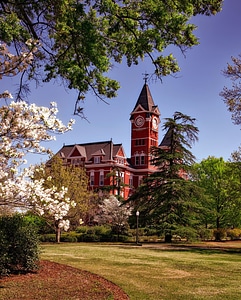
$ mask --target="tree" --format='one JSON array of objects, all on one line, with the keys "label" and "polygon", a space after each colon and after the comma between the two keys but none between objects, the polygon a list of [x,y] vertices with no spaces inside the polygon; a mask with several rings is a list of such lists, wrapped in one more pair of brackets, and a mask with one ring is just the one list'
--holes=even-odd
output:
[{"label": "tree", "polygon": [[[106,76],[115,63],[121,63],[125,58],[128,65],[137,64],[147,56],[151,59],[154,66],[154,73],[159,77],[174,73],[179,70],[175,57],[171,54],[165,56],[164,51],[171,45],[178,47],[183,52],[188,48],[198,44],[198,40],[193,33],[196,27],[189,20],[196,15],[210,15],[215,14],[221,10],[223,0],[191,0],[187,1],[179,0],[174,1],[170,0],[149,0],[137,1],[125,0],[121,1],[103,0],[92,1],[60,0],[30,0],[28,1],[1,1],[0,19],[2,56],[5,62],[0,69],[1,76],[10,76],[15,75],[24,70],[20,80],[21,86],[17,97],[22,98],[23,92],[28,89],[23,83],[23,74],[27,75],[27,80],[31,79],[47,81],[58,78],[63,79],[68,88],[75,89],[79,92],[75,107],[75,114],[81,113],[81,109],[78,104],[88,90],[92,90],[98,97],[114,97],[119,86],[118,82]],[[6,45],[10,45],[12,53],[8,51]]]},{"label": "tree", "polygon": [[118,200],[115,196],[111,195],[110,196],[109,198],[105,198],[99,206],[99,211],[95,219],[100,225],[104,224],[108,224],[111,226],[112,230],[113,231],[117,232],[118,236],[118,240],[119,238],[119,234],[125,229],[128,224],[128,220],[132,212],[131,208],[125,205],[122,205],[122,202]]},{"label": "tree", "polygon": [[208,157],[208,158],[201,161],[201,163],[195,164],[193,167],[195,174],[194,179],[199,186],[203,188],[205,195],[202,205],[205,209],[203,217],[204,224],[206,228],[216,228],[216,240],[221,240],[221,231],[226,228],[237,227],[240,225],[240,204],[241,206],[240,197],[240,171],[234,163],[224,161],[223,158]]},{"label": "tree", "polygon": [[234,64],[228,64],[227,68],[223,71],[224,76],[231,80],[232,84],[232,88],[224,87],[222,92],[220,94],[224,101],[228,109],[232,114],[232,119],[234,123],[234,124],[239,125],[241,124],[241,80],[240,82],[241,76],[241,55],[237,56],[239,57],[232,57],[232,63]]},{"label": "tree", "polygon": [[236,150],[231,153],[231,157],[230,161],[234,162],[241,163],[241,147],[239,146],[238,150]]},{"label": "tree", "polygon": [[[45,188],[43,185],[44,181],[41,179],[33,179],[34,170],[32,166],[26,168],[21,171],[20,166],[25,162],[24,158],[28,152],[43,154],[51,151],[41,145],[42,142],[54,139],[53,133],[63,133],[71,129],[72,121],[66,126],[56,117],[57,111],[56,103],[52,103],[50,108],[44,107],[39,107],[34,104],[29,105],[23,101],[18,102],[13,102],[0,108],[0,121],[1,125],[0,142],[0,206],[6,206],[18,209],[33,209],[41,214],[47,211],[54,216],[55,219],[62,219],[60,225],[67,229],[68,225],[68,221],[64,219],[72,205],[74,205],[66,195],[67,191],[63,185],[61,190],[57,191],[55,186]],[[11,96],[7,91],[5,95]]]},{"label": "tree", "polygon": [[195,158],[190,150],[191,146],[197,139],[198,128],[194,125],[195,119],[192,118],[179,112],[175,112],[173,118],[167,118],[163,127],[166,132],[165,138],[168,144],[166,148],[160,147],[156,147],[152,148],[153,164],[157,167],[157,171],[145,178],[144,182],[130,198],[134,203],[140,214],[147,224],[154,224],[160,227],[165,234],[166,241],[170,241],[171,237],[173,233],[189,236],[193,234],[193,229],[196,222],[196,214],[199,208],[195,199],[199,194],[199,190],[191,180],[188,180],[188,172]]},{"label": "tree", "polygon": [[[67,189],[66,196],[70,201],[76,204],[70,208],[66,216],[75,226],[79,225],[80,220],[85,219],[85,215],[90,208],[90,204],[91,194],[88,190],[88,177],[84,168],[73,166],[75,165],[63,165],[63,161],[60,157],[54,156],[47,165],[37,166],[36,165],[34,179],[44,179],[43,187],[50,188],[55,185],[57,192],[61,191],[63,186]],[[48,211],[46,215],[45,213],[45,217],[52,225],[53,223],[56,233],[56,242],[60,243],[60,237],[61,225],[62,219],[55,219],[52,215],[48,215]]]}]

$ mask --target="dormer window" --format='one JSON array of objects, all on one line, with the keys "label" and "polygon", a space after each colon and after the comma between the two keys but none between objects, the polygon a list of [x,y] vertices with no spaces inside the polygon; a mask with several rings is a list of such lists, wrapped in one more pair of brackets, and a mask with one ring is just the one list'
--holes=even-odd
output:
[{"label": "dormer window", "polygon": [[94,156],[94,162],[95,164],[99,164],[101,160],[100,161],[100,156]]}]

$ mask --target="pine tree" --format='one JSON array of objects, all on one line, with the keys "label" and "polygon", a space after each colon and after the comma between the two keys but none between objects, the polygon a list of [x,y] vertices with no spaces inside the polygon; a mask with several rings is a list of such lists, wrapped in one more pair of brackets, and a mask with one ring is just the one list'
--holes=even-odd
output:
[{"label": "pine tree", "polygon": [[179,112],[175,112],[173,118],[167,118],[163,127],[166,131],[165,140],[165,147],[160,146],[152,148],[152,163],[157,167],[157,171],[147,177],[131,198],[137,208],[140,212],[141,220],[145,220],[145,224],[151,224],[159,227],[165,235],[166,241],[170,241],[173,234],[178,234],[187,237],[193,235],[196,221],[195,215],[198,210],[198,206],[195,198],[198,194],[198,189],[192,181],[188,179],[188,171],[195,159],[190,150],[192,143],[198,140],[197,134],[199,129],[194,125],[195,119],[192,118]]}]

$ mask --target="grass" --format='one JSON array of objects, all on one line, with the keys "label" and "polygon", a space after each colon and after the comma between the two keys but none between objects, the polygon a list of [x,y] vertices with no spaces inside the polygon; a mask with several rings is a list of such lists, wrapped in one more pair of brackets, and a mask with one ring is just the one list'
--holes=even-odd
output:
[{"label": "grass", "polygon": [[90,243],[68,243],[66,244],[49,244],[43,246],[42,258],[59,263],[68,265],[98,274],[115,283],[121,287],[129,296],[131,300],[188,300],[195,299],[230,300],[241,299],[241,257],[240,253],[241,244],[236,245],[235,251],[231,252],[219,249],[181,248],[166,248],[162,246],[142,246]]}]

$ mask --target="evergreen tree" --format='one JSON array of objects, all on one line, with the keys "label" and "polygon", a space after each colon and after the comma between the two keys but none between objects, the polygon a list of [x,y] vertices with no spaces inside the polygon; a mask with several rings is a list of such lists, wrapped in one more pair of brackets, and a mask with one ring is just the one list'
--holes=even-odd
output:
[{"label": "evergreen tree", "polygon": [[165,147],[154,147],[152,150],[152,163],[157,167],[157,171],[147,177],[131,198],[137,208],[140,212],[141,220],[145,219],[145,224],[154,224],[160,227],[165,234],[166,241],[170,241],[173,233],[188,237],[193,237],[195,225],[197,221],[196,214],[198,210],[198,206],[195,200],[199,194],[199,190],[191,180],[188,180],[188,171],[195,158],[190,149],[193,142],[197,141],[198,128],[194,125],[195,119],[192,118],[179,112],[175,112],[173,118],[167,118],[163,128],[167,132],[164,138],[167,142]]}]

